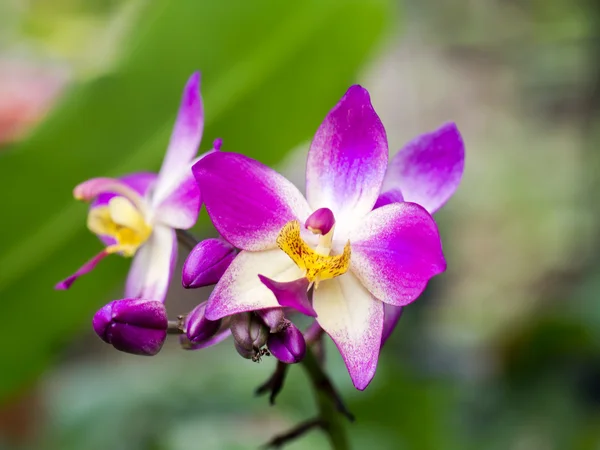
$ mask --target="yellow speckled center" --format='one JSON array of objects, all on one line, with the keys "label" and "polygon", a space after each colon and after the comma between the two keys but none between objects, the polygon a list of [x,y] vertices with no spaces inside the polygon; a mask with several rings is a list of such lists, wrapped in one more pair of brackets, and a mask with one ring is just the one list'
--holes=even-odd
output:
[{"label": "yellow speckled center", "polygon": [[318,248],[314,250],[302,240],[300,230],[300,223],[294,220],[287,223],[281,230],[277,238],[277,243],[280,249],[286,253],[295,263],[299,268],[305,271],[305,276],[311,283],[314,282],[316,287],[320,281],[334,278],[343,274],[349,269],[350,263],[351,251],[350,242],[348,241],[345,246],[342,254],[330,256],[329,253],[331,249],[331,237],[333,229],[326,236],[322,236]]},{"label": "yellow speckled center", "polygon": [[91,209],[88,216],[87,224],[89,229],[98,235],[109,236],[115,239],[116,243],[107,247],[108,253],[120,253],[124,256],[130,257],[134,255],[137,250],[150,236],[152,228],[146,221],[138,209],[129,201],[123,197],[118,196],[112,198],[107,206],[101,206]]}]

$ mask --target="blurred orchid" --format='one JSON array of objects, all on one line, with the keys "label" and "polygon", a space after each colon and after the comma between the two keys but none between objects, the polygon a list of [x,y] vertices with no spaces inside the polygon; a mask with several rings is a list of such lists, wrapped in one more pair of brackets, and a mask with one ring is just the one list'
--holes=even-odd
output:
[{"label": "blurred orchid", "polygon": [[[287,179],[260,163],[240,154],[230,153],[212,153],[194,165],[193,170],[209,214],[217,230],[231,245],[242,250],[228,267],[210,297],[205,310],[205,318],[214,320],[248,311],[290,306],[316,318],[317,322],[332,338],[344,359],[355,387],[363,390],[375,374],[384,325],[384,304],[403,306],[415,300],[425,288],[429,279],[446,269],[437,227],[427,211],[415,203],[393,203],[373,209],[381,192],[388,161],[388,148],[385,130],[371,104],[368,92],[360,86],[353,86],[328,114],[313,139],[307,161],[307,199]],[[314,286],[311,305],[306,291]]]},{"label": "blurred orchid", "polygon": [[[376,208],[395,202],[412,202],[421,205],[432,215],[439,210],[454,193],[459,185],[463,174],[465,153],[464,144],[459,131],[454,123],[447,123],[433,131],[420,135],[405,145],[390,161],[383,183],[382,192],[375,205]],[[387,303],[384,310],[384,329],[382,337],[382,343],[386,341],[393,331],[402,313],[402,307]]]},{"label": "blurred orchid", "polygon": [[126,257],[134,257],[125,288],[125,297],[130,298],[141,298],[164,302],[177,255],[177,242],[175,229],[188,229],[196,223],[200,204],[200,193],[189,168],[199,159],[194,159],[201,139],[203,128],[203,108],[199,90],[200,74],[195,72],[186,84],[178,115],[163,164],[158,174],[148,173],[138,173],[118,178],[93,178],[79,185],[74,189],[74,195],[78,200],[93,201],[87,220],[88,228],[104,242],[107,247],[80,268],[76,273],[56,285],[56,289],[67,289],[80,276],[89,272],[107,255],[116,253]]}]

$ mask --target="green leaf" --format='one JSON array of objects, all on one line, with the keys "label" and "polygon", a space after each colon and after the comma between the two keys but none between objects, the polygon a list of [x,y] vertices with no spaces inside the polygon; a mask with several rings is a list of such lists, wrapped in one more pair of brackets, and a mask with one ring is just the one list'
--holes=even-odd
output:
[{"label": "green leaf", "polygon": [[214,137],[223,137],[225,150],[245,153],[270,164],[279,161],[288,150],[311,137],[322,118],[355,79],[355,74],[383,32],[392,12],[390,0],[356,1],[319,0],[292,2],[276,0],[178,1],[149,1],[123,48],[121,61],[105,75],[73,87],[62,103],[28,140],[0,156],[0,182],[4,190],[0,203],[4,219],[0,224],[0,315],[5,319],[0,331],[0,345],[5,369],[0,374],[0,400],[41,371],[67,339],[90,322],[93,312],[109,299],[122,295],[116,288],[123,281],[129,262],[113,256],[102,262],[93,275],[80,279],[69,292],[55,292],[52,286],[101,249],[97,239],[85,230],[86,206],[72,200],[72,188],[78,183],[93,176],[108,176],[158,168],[169,137],[183,85],[193,70],[202,70],[202,91],[205,102],[206,126],[202,149],[209,148]]}]

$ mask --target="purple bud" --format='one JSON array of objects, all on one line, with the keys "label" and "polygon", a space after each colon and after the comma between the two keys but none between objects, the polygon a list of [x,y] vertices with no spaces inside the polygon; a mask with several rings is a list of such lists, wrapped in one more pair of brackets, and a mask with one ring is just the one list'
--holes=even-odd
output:
[{"label": "purple bud", "polygon": [[206,239],[195,246],[188,256],[182,268],[182,285],[186,288],[196,288],[216,284],[229,266],[235,257],[235,248],[222,239]]},{"label": "purple bud", "polygon": [[141,355],[154,355],[159,352],[166,338],[168,322],[166,310],[162,302],[142,299],[125,299],[114,301],[106,305],[97,312],[93,319],[93,327],[95,331],[102,340],[113,345],[116,349],[129,353]]},{"label": "purple bud", "polygon": [[244,312],[232,316],[231,321],[230,328],[236,344],[236,349],[239,346],[248,351],[252,351],[257,350],[264,346],[269,335],[269,328],[264,324],[260,318],[253,313],[249,312]]},{"label": "purple bud", "polygon": [[213,321],[206,319],[204,314],[207,302],[204,302],[199,305],[187,315],[184,328],[186,336],[192,344],[196,344],[208,340],[216,334],[220,327],[222,321],[220,320]]},{"label": "purple bud", "polygon": [[275,333],[280,331],[287,326],[288,322],[285,318],[285,316],[282,308],[269,308],[261,310],[256,310],[255,312],[262,320],[266,326],[270,328],[270,333]]},{"label": "purple bud", "polygon": [[270,334],[268,338],[267,345],[270,352],[279,360],[288,364],[298,363],[304,358],[306,351],[306,345],[304,337],[300,330],[289,321],[289,325],[285,329],[278,333]]},{"label": "purple bud", "polygon": [[213,141],[213,149],[217,151],[219,151],[221,147],[223,142],[222,138],[218,138]]},{"label": "purple bud", "polygon": [[309,216],[305,223],[305,227],[311,231],[316,234],[326,235],[333,227],[335,223],[335,219],[333,213],[330,209],[326,208],[319,208]]}]

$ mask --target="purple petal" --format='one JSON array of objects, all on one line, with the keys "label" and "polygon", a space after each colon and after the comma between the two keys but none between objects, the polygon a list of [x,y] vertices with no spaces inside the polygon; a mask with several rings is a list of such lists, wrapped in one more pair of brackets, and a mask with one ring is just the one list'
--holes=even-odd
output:
[{"label": "purple petal", "polygon": [[283,226],[291,220],[299,220],[302,224],[310,213],[306,201],[296,187],[284,177],[266,166],[241,154],[216,152],[205,157],[193,166],[193,170],[209,215],[215,227],[224,238],[234,246],[243,250],[257,251],[276,247],[276,237]]},{"label": "purple petal", "polygon": [[446,265],[437,226],[425,209],[415,203],[395,203],[373,210],[352,232],[349,237],[352,247],[351,269],[369,291],[378,299],[396,306],[403,306],[412,302],[421,294],[430,278],[445,271]]},{"label": "purple petal", "polygon": [[288,364],[292,364],[300,362],[304,357],[306,353],[306,343],[303,335],[299,329],[289,321],[289,325],[280,332],[270,334],[267,341],[267,346],[270,352],[279,360]]},{"label": "purple petal", "polygon": [[266,250],[268,251],[254,252],[241,251],[236,257],[215,287],[209,298],[205,314],[208,319],[214,320],[242,312],[250,311],[268,308],[276,308],[280,306],[275,296],[260,280],[258,275],[263,274],[276,281],[282,282],[296,280],[302,276],[302,272],[290,259],[285,253],[278,249]]},{"label": "purple petal", "polygon": [[308,316],[316,317],[317,315],[308,298],[309,281],[304,277],[288,282],[277,282],[259,274],[259,279],[267,288],[271,290],[277,299],[278,303],[283,307],[288,307],[296,309],[299,312]]},{"label": "purple petal", "polygon": [[109,254],[105,249],[88,261],[75,273],[64,280],[60,282],[55,285],[55,289],[60,290],[65,290],[69,288],[74,283],[76,279],[83,275],[88,273],[94,269],[99,262]]},{"label": "purple petal", "polygon": [[[145,197],[148,191],[153,185],[157,178],[157,174],[149,172],[140,172],[122,176],[117,179],[135,191],[141,197]],[[112,198],[120,194],[108,192],[98,195],[91,205],[90,207],[107,206],[111,198]]]},{"label": "purple petal", "polygon": [[392,333],[396,326],[401,316],[403,311],[403,307],[399,307],[384,303],[384,323],[381,344],[382,345],[385,343]]},{"label": "purple petal", "polygon": [[357,389],[364,390],[370,382],[375,374],[381,342],[383,323],[383,303],[376,299],[363,287],[358,279],[349,272],[334,279],[322,281],[318,288],[313,291],[313,306],[318,314],[317,321],[326,333],[332,338],[344,360],[353,383]]},{"label": "purple petal", "polygon": [[149,239],[137,252],[132,263],[127,279],[125,290],[125,296],[133,298],[151,298],[157,300],[164,301],[177,258],[177,242],[175,231],[163,226],[155,226]]},{"label": "purple petal", "polygon": [[98,311],[94,317],[93,322],[94,329],[100,338],[113,345],[116,349],[130,353],[142,355],[154,355],[160,350],[166,338],[168,322],[166,311],[163,304],[157,301],[141,299],[124,299],[111,302]]},{"label": "purple petal", "polygon": [[76,199],[86,201],[92,201],[102,194],[110,193],[125,197],[127,199],[140,210],[145,210],[146,206],[140,194],[127,183],[118,178],[94,178],[77,185],[74,189],[73,194]]},{"label": "purple petal", "polygon": [[222,239],[207,239],[197,244],[192,250],[184,263],[182,270],[182,285],[186,288],[197,288],[216,284],[234,259],[236,255],[236,251],[234,247]]},{"label": "purple petal", "polygon": [[382,193],[378,198],[375,205],[374,204],[374,209],[387,205],[387,204],[403,202],[404,198],[401,192],[397,188],[389,191]]},{"label": "purple petal", "polygon": [[154,194],[155,204],[162,202],[174,188],[173,181],[178,179],[197,153],[203,131],[204,121],[202,99],[200,93],[200,75],[197,71],[188,80],[184,90],[178,114],[167,150],[159,175]]},{"label": "purple petal", "polygon": [[192,172],[191,166],[185,166],[183,173],[179,175],[179,178],[173,182],[173,186],[166,197],[157,203],[157,197],[153,196],[153,213],[155,220],[167,226],[177,229],[189,229],[196,223],[198,216],[201,201],[199,189]]},{"label": "purple petal", "polygon": [[446,123],[437,130],[419,136],[407,144],[391,161],[386,174],[382,191],[399,190],[403,195],[405,201],[417,203],[433,214],[454,194],[460,182],[464,168],[464,143],[455,123]]},{"label": "purple petal", "polygon": [[385,130],[379,118],[372,107],[368,91],[360,86],[356,85],[350,88],[339,102],[328,114],[318,130],[312,142],[308,156],[306,174],[307,196],[310,206],[314,209],[331,208],[338,223],[349,223],[367,214],[373,207],[380,192],[388,161],[388,148]]}]

